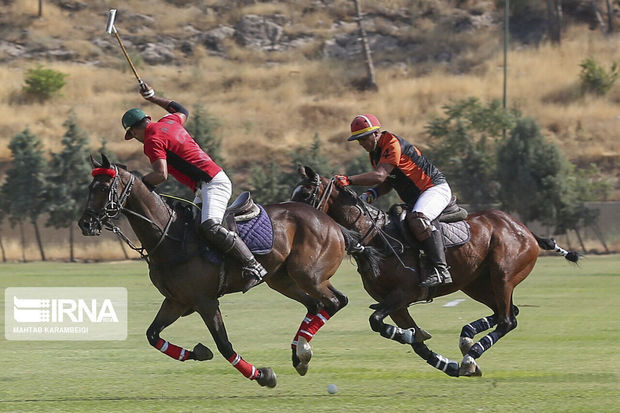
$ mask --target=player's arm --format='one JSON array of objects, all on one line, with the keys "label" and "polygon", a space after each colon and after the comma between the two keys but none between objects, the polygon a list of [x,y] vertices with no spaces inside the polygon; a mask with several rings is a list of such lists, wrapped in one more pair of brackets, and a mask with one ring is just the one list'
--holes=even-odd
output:
[{"label": "player's arm", "polygon": [[170,113],[175,114],[179,116],[183,125],[187,119],[189,115],[189,111],[182,105],[170,99],[155,95],[153,89],[149,85],[145,83],[144,87],[141,91],[142,96],[148,101],[157,105],[161,107]]},{"label": "player's arm", "polygon": [[153,171],[143,177],[142,181],[148,186],[153,187],[165,181],[168,177],[167,161],[164,159],[157,159],[151,164]]},{"label": "player's arm", "polygon": [[384,163],[380,163],[375,170],[357,175],[349,176],[349,181],[351,185],[376,186],[382,184],[386,179],[393,169],[395,165]]}]

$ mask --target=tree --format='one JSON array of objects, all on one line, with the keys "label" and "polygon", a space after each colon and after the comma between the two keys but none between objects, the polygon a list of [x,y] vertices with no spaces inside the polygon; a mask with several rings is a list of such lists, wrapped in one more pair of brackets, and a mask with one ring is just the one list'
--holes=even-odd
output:
[{"label": "tree", "polygon": [[252,188],[254,188],[253,197],[255,201],[262,204],[283,201],[287,200],[293,187],[287,187],[282,181],[283,172],[281,166],[273,160],[267,163],[262,165],[258,164],[252,166],[250,170],[251,178],[249,183]]},{"label": "tree", "polygon": [[[577,200],[574,188],[570,181],[571,166],[556,146],[551,143],[546,142],[540,131],[538,124],[531,118],[523,118],[518,121],[510,136],[501,146],[498,151],[498,180],[500,184],[499,196],[504,210],[517,212],[525,223],[538,219],[545,225],[558,227],[562,216],[566,218],[570,209],[574,207]],[[568,226],[575,226],[571,221]]]},{"label": "tree", "polygon": [[510,129],[520,115],[517,110],[504,110],[499,101],[492,101],[486,107],[476,98],[469,98],[454,102],[444,107],[445,116],[432,119],[426,127],[429,143],[428,157],[444,173],[453,190],[463,202],[469,203],[474,210],[486,208],[497,201],[496,161],[496,143],[501,140],[504,129]]},{"label": "tree", "polygon": [[[2,199],[0,199],[0,225],[2,224],[5,218],[5,210],[6,206]],[[2,261],[5,262],[7,261],[6,254],[6,252],[2,240],[1,231],[0,233],[0,251],[2,255]]]},{"label": "tree", "polygon": [[367,77],[362,88],[376,91],[378,88],[375,77],[375,71],[370,48],[367,37],[367,34],[363,26],[363,16],[361,9],[360,0],[353,0],[356,8],[356,20],[359,28],[361,44],[367,71]]},{"label": "tree", "polygon": [[25,84],[23,87],[23,91],[41,101],[49,99],[58,93],[65,85],[65,78],[69,75],[50,69],[46,69],[40,65],[35,68],[27,70]]},{"label": "tree", "polygon": [[251,168],[252,177],[250,181],[250,185],[253,189],[254,197],[262,202],[281,202],[289,199],[294,186],[299,180],[299,176],[297,170],[298,165],[305,165],[310,166],[316,171],[322,174],[333,174],[334,170],[330,164],[329,159],[322,154],[321,141],[317,133],[308,147],[300,146],[293,149],[290,153],[290,163],[283,165],[279,165],[273,160],[264,164],[257,164]]},{"label": "tree", "polygon": [[33,226],[42,261],[46,260],[37,220],[44,211],[44,193],[45,185],[44,174],[46,163],[43,155],[42,142],[27,128],[13,137],[9,144],[13,159],[6,175],[6,179],[0,191],[5,206],[4,210],[7,214],[12,225],[19,224],[22,246],[22,260],[26,262],[25,251],[25,235],[23,227],[24,220],[29,219]]},{"label": "tree", "polygon": [[593,58],[588,58],[583,60],[580,64],[581,69],[579,77],[580,77],[581,87],[582,94],[589,93],[593,93],[602,96],[609,92],[620,75],[619,69],[616,62],[612,63],[608,72],[601,66],[599,66]]},{"label": "tree", "polygon": [[546,0],[547,12],[548,19],[549,25],[549,31],[551,42],[559,45],[561,42],[561,34],[563,22],[563,17],[562,0]]},{"label": "tree", "polygon": [[216,136],[215,132],[219,126],[217,119],[204,110],[203,106],[199,104],[195,106],[187,124],[186,129],[203,150],[208,153],[213,160],[220,165],[223,165],[223,159],[221,153],[221,139]]},{"label": "tree", "polygon": [[66,130],[61,142],[63,148],[60,152],[51,154],[50,174],[49,183],[46,194],[47,194],[49,218],[46,225],[58,228],[65,228],[69,230],[70,261],[75,262],[74,247],[74,224],[79,217],[86,201],[85,196],[87,194],[86,189],[90,181],[90,173],[91,167],[88,161],[89,155],[88,144],[89,140],[85,132],[79,126],[74,112],[72,112],[64,123]]}]

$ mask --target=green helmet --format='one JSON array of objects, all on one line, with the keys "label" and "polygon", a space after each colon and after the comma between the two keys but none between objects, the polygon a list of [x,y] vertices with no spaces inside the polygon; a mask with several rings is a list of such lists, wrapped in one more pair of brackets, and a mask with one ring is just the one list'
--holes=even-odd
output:
[{"label": "green helmet", "polygon": [[[132,127],[144,119],[148,117],[145,112],[138,108],[133,108],[124,113],[122,120],[122,125],[126,132]],[[127,139],[131,139],[131,137],[127,138],[127,134],[125,137]]]}]

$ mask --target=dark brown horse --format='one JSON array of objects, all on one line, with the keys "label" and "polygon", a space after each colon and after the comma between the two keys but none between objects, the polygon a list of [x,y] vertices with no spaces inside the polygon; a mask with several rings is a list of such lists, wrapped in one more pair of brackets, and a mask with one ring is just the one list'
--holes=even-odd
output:
[{"label": "dark brown horse", "polygon": [[[407,308],[410,304],[429,299],[429,290],[419,286],[417,248],[405,248],[403,254],[389,253],[376,265],[361,265],[359,269],[365,290],[379,303],[370,307],[376,311],[370,316],[370,327],[383,336],[405,344],[411,344],[415,352],[433,366],[452,376],[465,376],[482,375],[475,360],[501,338],[516,327],[518,310],[512,301],[513,290],[533,269],[541,249],[555,249],[571,261],[577,261],[578,254],[561,249],[553,240],[537,237],[524,225],[506,213],[498,210],[489,210],[469,215],[466,220],[471,230],[471,240],[463,245],[447,249],[446,255],[454,283],[438,287],[432,296],[443,296],[460,290],[475,300],[489,307],[493,314],[465,325],[461,332],[459,347],[464,357],[461,365],[433,352],[422,342],[431,336],[416,325]],[[325,212],[340,224],[361,234],[362,243],[386,251],[386,235],[383,229],[390,219],[384,212],[362,202],[352,190],[339,188],[329,179],[321,177],[310,168],[306,167],[299,170],[302,180],[293,191],[292,200],[308,203]],[[473,336],[495,326],[497,328],[474,343]],[[390,326],[383,321],[389,315],[398,327]]]},{"label": "dark brown horse", "polygon": [[[239,264],[224,259],[224,267],[213,264],[199,252],[199,243],[193,231],[186,231],[186,222],[156,193],[150,191],[141,181],[122,167],[111,163],[103,155],[103,165],[93,161],[93,180],[89,187],[89,196],[85,211],[78,223],[84,235],[99,235],[104,225],[129,242],[112,220],[121,213],[125,215],[144,248],[135,248],[148,260],[150,280],[165,297],[158,313],[146,333],[150,344],[171,357],[181,360],[207,360],[212,358],[211,350],[199,343],[191,352],[159,338],[160,332],[179,318],[195,311],[203,318],[221,354],[246,377],[257,382],[262,386],[275,387],[276,377],[271,368],[256,368],[241,358],[234,350],[228,338],[219,308],[218,296],[241,291],[244,284]],[[329,280],[339,267],[346,253],[346,245],[357,242],[354,232],[342,228],[326,215],[307,205],[291,202],[264,206],[271,220],[273,231],[273,245],[271,252],[256,257],[268,271],[265,281],[269,287],[304,305],[308,311],[293,341],[293,365],[302,376],[306,373],[312,353],[309,341],[326,321],[347,304],[347,298],[333,287]]]}]

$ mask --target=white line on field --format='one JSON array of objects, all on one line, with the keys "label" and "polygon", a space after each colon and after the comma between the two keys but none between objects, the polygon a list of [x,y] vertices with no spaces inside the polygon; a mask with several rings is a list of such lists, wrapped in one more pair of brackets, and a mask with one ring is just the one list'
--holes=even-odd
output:
[{"label": "white line on field", "polygon": [[460,303],[465,301],[465,299],[457,299],[452,301],[451,301],[443,305],[443,307],[454,307],[458,305]]}]

